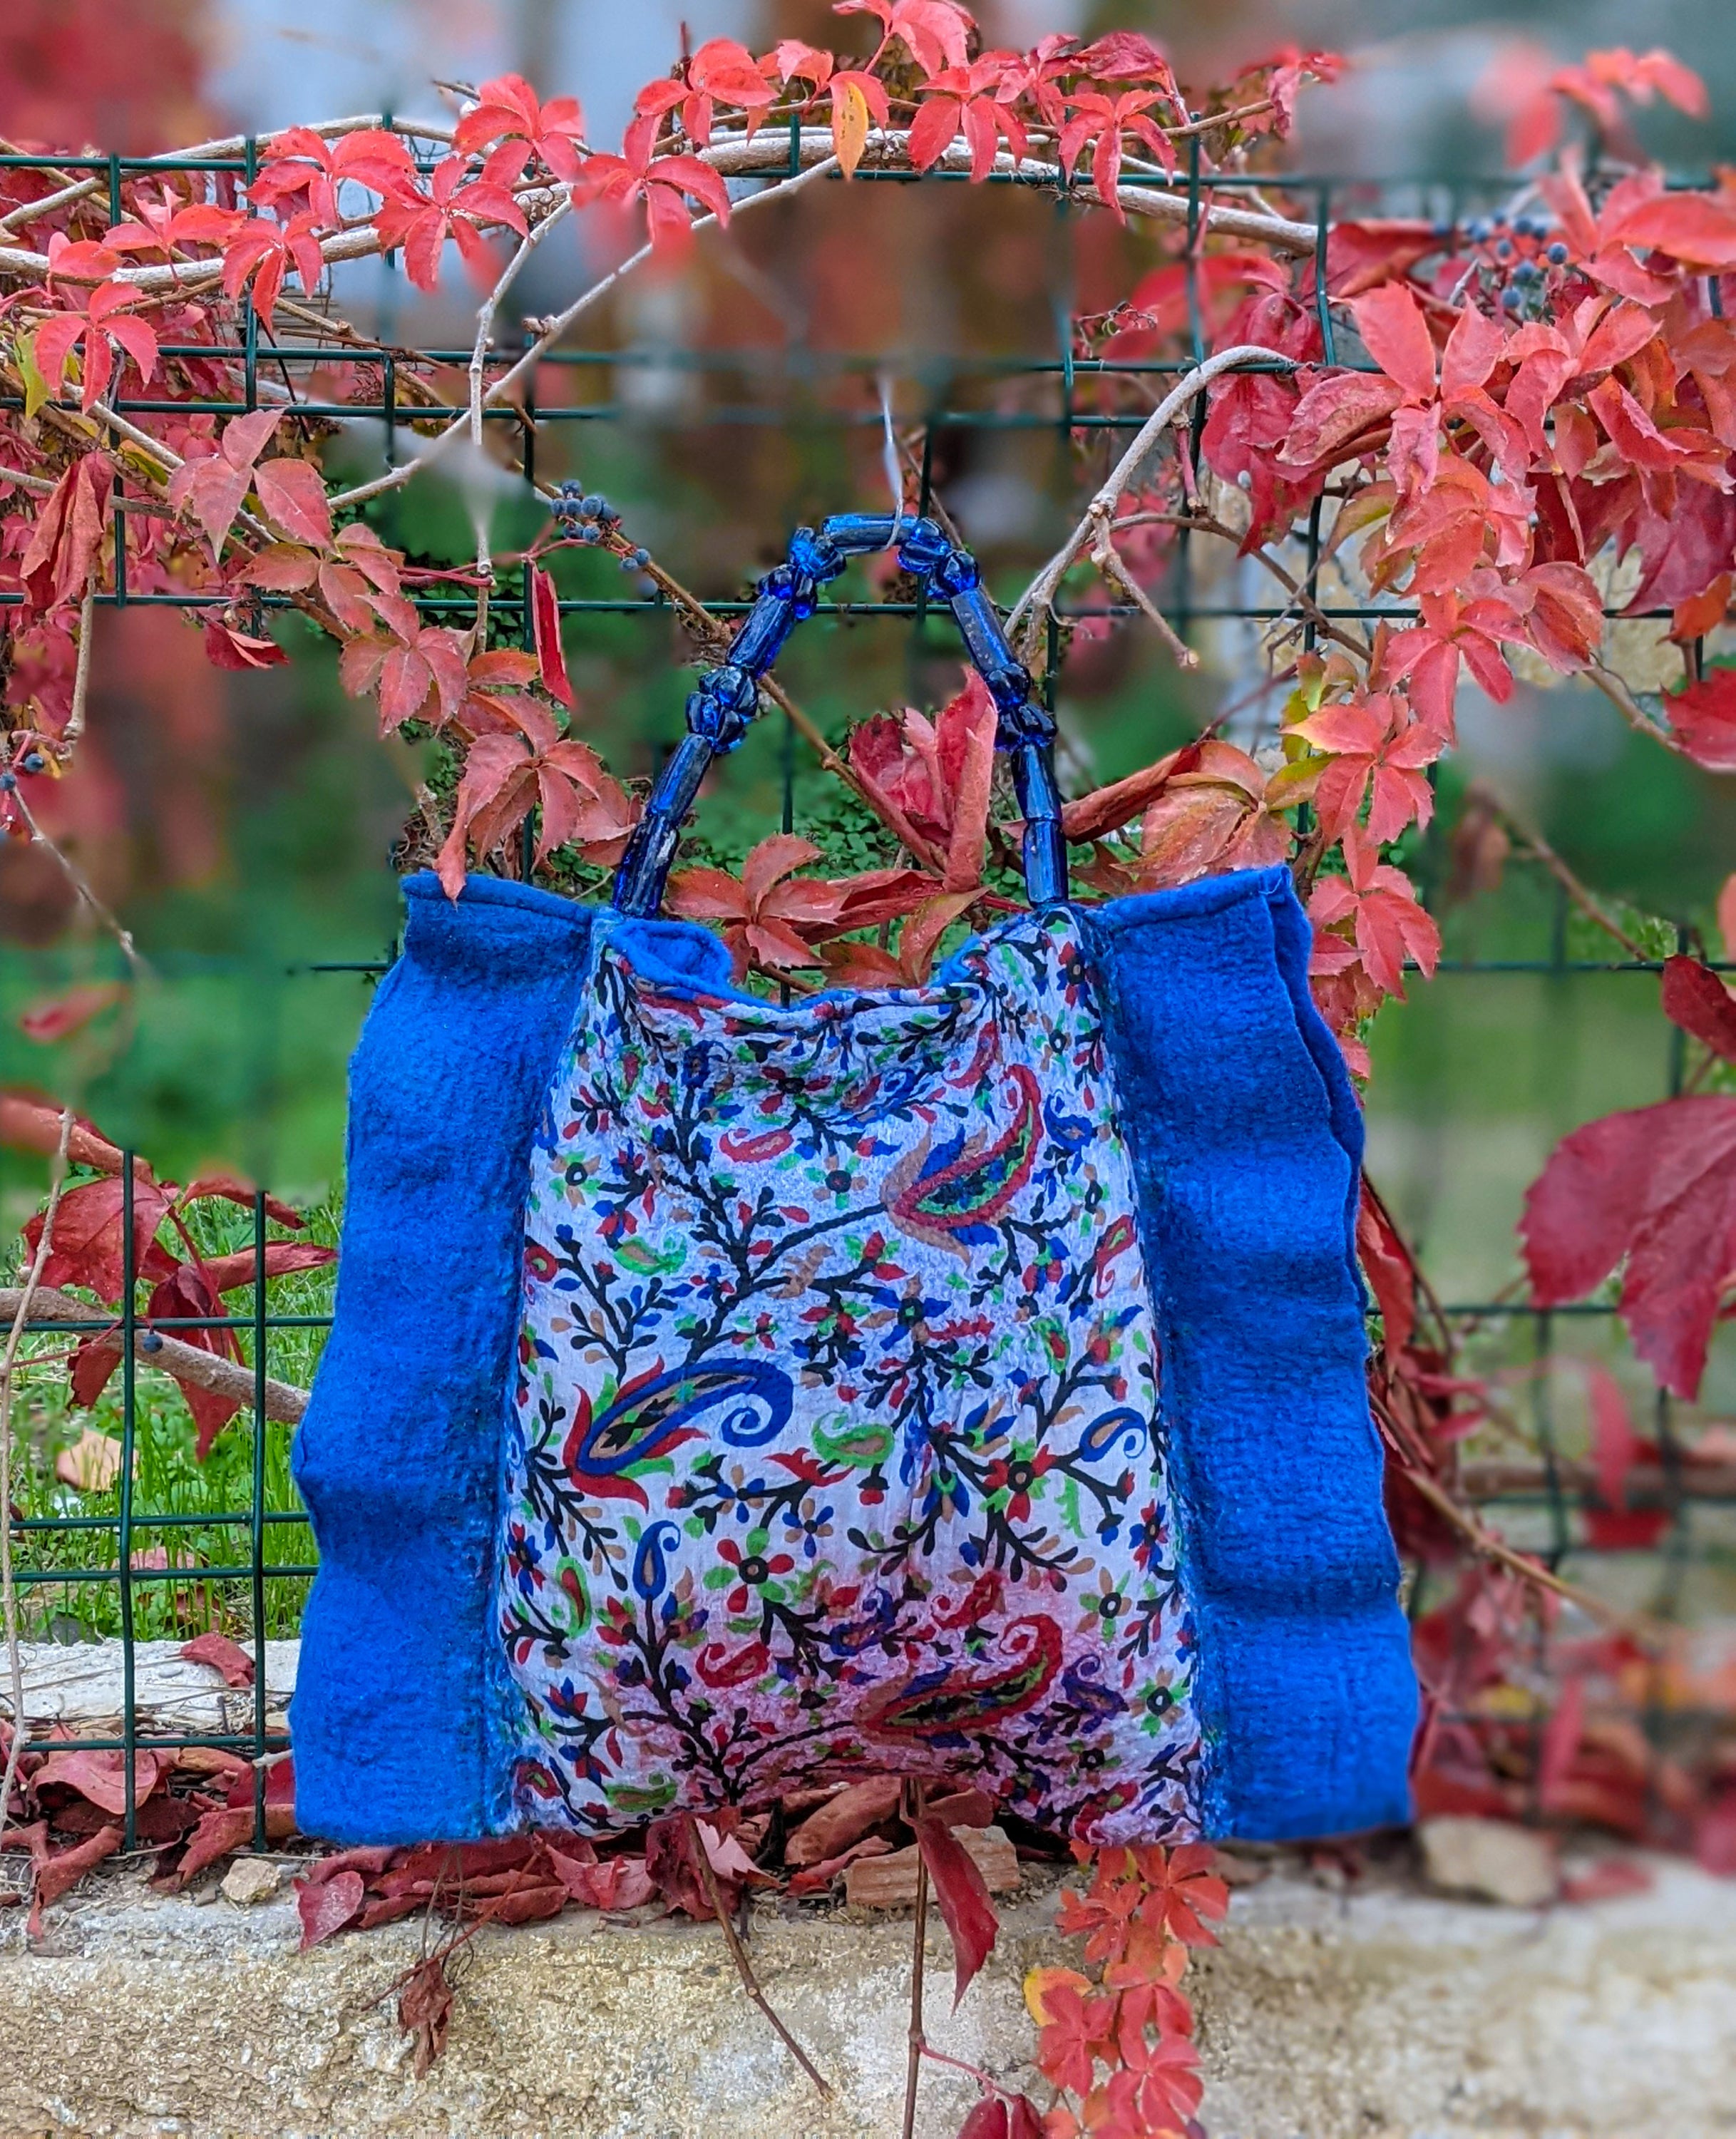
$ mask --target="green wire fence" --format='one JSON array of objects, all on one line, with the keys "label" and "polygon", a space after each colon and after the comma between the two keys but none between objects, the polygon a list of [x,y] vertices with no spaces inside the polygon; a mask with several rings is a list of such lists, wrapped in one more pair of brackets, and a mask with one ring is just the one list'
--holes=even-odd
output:
[{"label": "green wire fence", "polygon": [[[250,1213],[257,1273],[246,1314],[153,1319],[154,1331],[233,1333],[252,1353],[252,1417],[231,1431],[250,1434],[247,1505],[196,1515],[140,1505],[134,1469],[141,1440],[139,1340],[151,1342],[136,1305],[131,1153],[124,1181],[125,1287],[113,1329],[121,1345],[118,1501],[115,1514],[14,1515],[17,1583],[25,1598],[91,1584],[118,1601],[123,1676],[120,1731],[80,1742],[126,1755],[125,1847],[135,1845],[134,1754],[157,1745],[197,1744],[238,1753],[255,1762],[256,1842],[264,1845],[267,1765],[289,1742],[269,1716],[266,1644],[270,1585],[304,1583],[314,1572],[312,1556],[274,1557],[274,1546],[309,1535],[292,1490],[267,1478],[274,1446],[266,1388],[273,1358],[293,1331],[300,1345],[329,1326],[330,1314],[274,1309],[263,1275],[268,1218],[262,1190]],[[816,351],[569,346],[549,351],[521,405],[485,407],[487,423],[511,430],[530,494],[545,497],[546,465],[569,428],[647,422],[645,410],[629,396],[588,401],[575,392],[588,379],[645,367],[762,382],[777,390],[848,375],[887,379],[921,395],[925,409],[917,510],[932,507],[933,443],[947,432],[1049,433],[1062,441],[1137,430],[1149,411],[1090,405],[1088,388],[1183,375],[1209,353],[1197,247],[1206,191],[1196,135],[1187,177],[1188,355],[1139,362],[1079,355],[1074,311],[1064,292],[1049,296],[1056,345],[1046,356],[900,360]],[[384,466],[396,466],[400,433],[432,413],[402,391],[406,371],[472,361],[468,347],[363,345],[267,334],[245,301],[242,337],[223,345],[164,344],[163,356],[216,358],[242,367],[240,398],[183,399],[145,394],[114,402],[120,415],[247,413],[259,406],[261,372],[269,366],[301,415],[379,426]],[[140,1728],[135,1662],[141,1598],[154,1584],[245,1587],[255,1663],[249,1714],[223,1730],[154,1737]],[[1327,361],[1359,360],[1337,345],[1327,291],[1327,235],[1347,202],[1456,223],[1471,204],[1512,198],[1520,182],[1504,178],[1381,186],[1315,176],[1218,177],[1208,179],[1215,198],[1245,192],[1303,204],[1317,232],[1311,272]],[[1318,504],[1296,536],[1305,603],[1203,598],[1197,551],[1186,528],[1180,532],[1162,606],[1183,638],[1216,623],[1290,627],[1310,647],[1322,622],[1400,621],[1416,613],[1403,601],[1329,599],[1321,592],[1322,531]],[[1549,1564],[1580,1550],[1572,1518],[1591,1496],[1559,1453],[1545,1377],[1539,1377],[1533,1410],[1538,1476],[1485,1497],[1545,1515]],[[1678,1592],[1694,1503],[1736,1499],[1729,1485],[1685,1462],[1670,1398],[1659,1397],[1655,1421],[1669,1532],[1660,1548],[1665,1609]],[[239,155],[181,158],[0,156],[0,168],[106,175],[111,215],[120,219],[122,182],[145,174],[250,180],[257,160],[251,141]],[[1546,949],[1533,957],[1445,959],[1440,975],[1631,976],[1655,981],[1663,961],[1573,955],[1565,893],[1560,893]],[[881,427],[876,409],[790,408],[786,392],[762,400],[726,401],[681,415],[682,428],[795,426],[823,433]],[[1607,1303],[1552,1311],[1499,1298],[1448,1305],[1456,1324],[1526,1330],[1532,1359],[1548,1360],[1563,1321],[1612,1315]],[[226,605],[231,595],[130,586],[125,542],[115,543],[115,585],[96,597],[102,607]],[[563,595],[558,606],[584,632],[586,619],[613,614],[670,620],[663,595],[631,590],[613,597]],[[377,393],[335,403],[298,397],[294,379],[338,356],[374,382]],[[969,376],[1026,381],[1047,399],[1041,408],[947,405],[953,387]],[[137,1539],[191,1531],[232,1541],[226,1555],[192,1564],[169,1548],[159,1567],[138,1564]],[[825,600],[819,612],[834,619],[903,618],[921,638],[927,614],[918,601]],[[856,184],[956,185],[963,174],[861,169]],[[55,1547],[78,1537],[112,1541],[112,1562],[55,1564]],[[388,969],[385,959],[296,966],[286,977],[341,972],[369,981]],[[787,830],[797,817],[793,729],[782,756],[781,820]],[[531,639],[525,598],[505,587],[491,595],[491,609]],[[31,1337],[90,1337],[92,1324],[40,1317],[28,1323]],[[463,594],[423,595],[418,605],[431,618],[474,610]],[[1060,666],[1061,624],[1051,620],[1047,687],[1052,695]],[[496,376],[530,345],[528,329],[517,349],[490,350],[486,369]],[[144,506],[116,476],[114,507],[120,518]],[[1683,1089],[1680,1034],[1669,1057],[1668,1094]],[[714,615],[737,616],[748,601],[709,602]],[[1029,189],[1030,179],[997,173],[988,184]],[[1131,616],[1132,604],[1108,604],[1091,614]],[[549,399],[547,378],[567,383],[567,399]],[[1051,183],[1064,228],[1071,203]],[[1196,399],[1192,421],[1196,447],[1205,407]],[[1133,173],[1122,184],[1166,183]],[[793,126],[790,175],[800,168]]]}]

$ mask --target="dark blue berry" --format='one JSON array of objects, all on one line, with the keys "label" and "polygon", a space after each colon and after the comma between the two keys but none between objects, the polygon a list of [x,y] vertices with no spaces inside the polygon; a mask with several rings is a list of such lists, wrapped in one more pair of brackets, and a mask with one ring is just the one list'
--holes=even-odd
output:
[{"label": "dark blue berry", "polygon": [[1523,295],[1518,289],[1510,287],[1503,292],[1500,301],[1504,310],[1511,312],[1517,312],[1523,309],[1525,300]]},{"label": "dark blue berry", "polygon": [[1504,261],[1513,257],[1514,247],[1511,241],[1504,237],[1496,243],[1494,249],[1497,257]]},{"label": "dark blue berry", "polygon": [[41,771],[44,768],[45,761],[40,751],[31,750],[22,760],[22,767],[25,771],[34,774]]},{"label": "dark blue berry", "polygon": [[633,563],[641,568],[648,566],[651,561],[648,551],[643,547],[638,547],[633,553]]},{"label": "dark blue berry", "polygon": [[598,493],[586,493],[580,501],[579,512],[582,517],[587,520],[596,520],[603,517],[608,510],[606,499]]},{"label": "dark blue berry", "polygon": [[163,1348],[164,1339],[160,1333],[154,1330],[146,1330],[140,1339],[140,1348],[148,1353],[156,1353]]},{"label": "dark blue berry", "polygon": [[594,524],[585,524],[579,529],[579,540],[586,544],[595,544],[601,540],[601,531]]},{"label": "dark blue berry", "polygon": [[1568,248],[1563,242],[1557,241],[1549,246],[1547,252],[1547,258],[1554,264],[1560,265],[1566,262],[1569,257]]},{"label": "dark blue berry", "polygon": [[1492,233],[1490,223],[1485,219],[1479,218],[1473,220],[1466,225],[1466,234],[1473,242],[1480,244],[1487,242]]},{"label": "dark blue berry", "polygon": [[17,783],[16,775],[9,769],[0,772],[0,790],[11,791],[15,790]]}]

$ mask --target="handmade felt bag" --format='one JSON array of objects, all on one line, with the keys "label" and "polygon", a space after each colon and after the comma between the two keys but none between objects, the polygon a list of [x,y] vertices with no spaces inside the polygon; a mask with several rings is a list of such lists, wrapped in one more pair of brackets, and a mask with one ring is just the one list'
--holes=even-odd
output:
[{"label": "handmade felt bag", "polygon": [[[1008,1814],[1088,1842],[1327,1834],[1403,1820],[1416,1696],[1363,1378],[1364,1310],[1352,1247],[1361,1122],[1338,1050],[1309,1001],[1308,926],[1282,868],[1086,907],[1068,903],[1049,717],[1010,651],[971,560],[929,521],[845,518],[803,531],[688,710],[689,735],[655,787],[607,908],[587,908],[519,883],[473,877],[455,902],[428,876],[409,879],[404,951],[381,986],[353,1063],[347,1200],[335,1319],[294,1457],[320,1549],[291,1716],[300,1824],[344,1842],[462,1839],[535,1827],[609,1832],[672,1810],[767,1802],[795,1786],[888,1770],[984,1788]],[[977,937],[920,988],[814,994],[783,1007],[735,987],[726,946],[701,927],[654,918],[678,830],[711,758],[740,739],[772,656],[850,551],[892,546],[952,607],[992,693],[1024,814],[1029,911]]]}]

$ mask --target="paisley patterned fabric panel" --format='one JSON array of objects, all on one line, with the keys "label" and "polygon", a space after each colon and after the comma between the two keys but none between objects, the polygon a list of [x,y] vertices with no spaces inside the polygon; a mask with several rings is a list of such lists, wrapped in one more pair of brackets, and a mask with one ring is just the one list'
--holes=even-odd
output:
[{"label": "paisley patterned fabric panel", "polygon": [[1167,1476],[1152,1314],[1094,981],[1073,918],[1023,916],[981,938],[931,987],[888,996],[827,996],[785,1009],[634,966],[599,918],[592,972],[531,1157],[519,1375],[505,1443],[497,1630],[523,1718],[512,1752],[513,1815],[522,1823],[609,1830],[672,1808],[760,1802],[795,1783],[886,1769],[982,1784],[1008,1809],[1049,1828],[1096,1841],[1187,1837],[1201,1830],[1201,1752],[1191,1692],[1196,1656]]}]

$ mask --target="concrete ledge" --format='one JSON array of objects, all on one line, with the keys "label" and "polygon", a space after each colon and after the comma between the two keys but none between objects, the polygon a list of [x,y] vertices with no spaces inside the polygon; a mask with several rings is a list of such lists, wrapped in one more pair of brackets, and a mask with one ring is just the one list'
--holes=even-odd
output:
[{"label": "concrete ledge", "polygon": [[[420,2083],[382,1991],[420,1950],[420,1927],[408,1922],[296,1955],[297,1918],[287,1896],[247,1910],[152,1895],[138,1866],[89,1881],[51,1911],[42,1946],[26,1950],[21,1910],[0,1913],[0,2135],[112,2139],[891,2139],[902,2088],[910,1925],[761,1903],[751,1946],[774,2002],[840,2092],[829,2108],[812,2093],[739,1990],[716,1927],[655,1922],[621,1929],[584,1915],[478,1936],[458,1994],[447,2054]],[[1650,1894],[1545,1913],[1443,1902],[1391,1885],[1351,1899],[1289,1870],[1236,1895],[1223,1948],[1201,1957],[1194,1975],[1215,2139],[1727,2139],[1736,2128],[1736,1887],[1663,1861]],[[939,1931],[930,1951],[930,2023],[936,2044],[1007,2076],[1021,2077],[1034,2041],[1018,1988],[1026,1965],[1074,1955],[1052,1932],[1054,1878],[1007,1906],[1000,1950],[955,2018],[950,2014],[950,1953]],[[922,2139],[953,2139],[974,2090],[934,2073],[925,2078]]]}]

